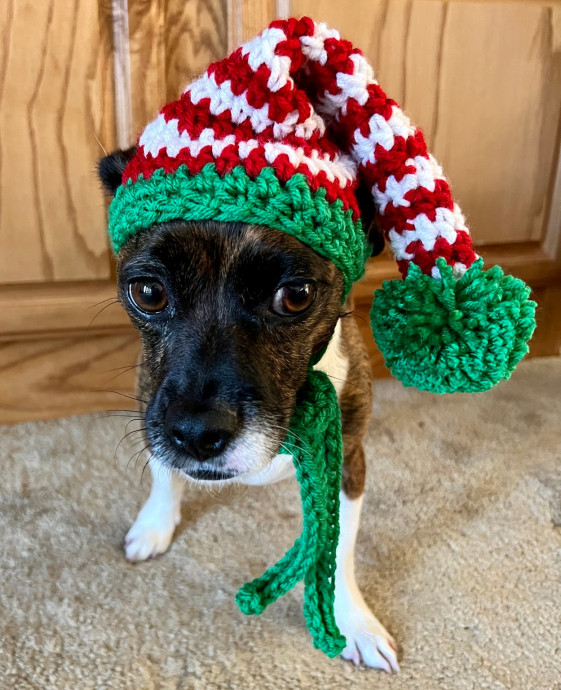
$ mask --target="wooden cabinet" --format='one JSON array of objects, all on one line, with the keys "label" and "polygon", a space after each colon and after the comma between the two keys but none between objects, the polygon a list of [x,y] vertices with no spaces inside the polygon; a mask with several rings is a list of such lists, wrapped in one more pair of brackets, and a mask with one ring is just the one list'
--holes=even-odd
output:
[{"label": "wooden cabinet", "polygon": [[[382,86],[425,131],[431,150],[443,164],[468,220],[480,253],[488,263],[496,262],[531,283],[540,306],[532,354],[557,354],[561,343],[561,180],[560,142],[561,102],[561,2],[434,0],[357,0],[351,4],[328,0],[117,0],[48,0],[0,0],[0,281],[0,422],[8,422],[128,406],[106,388],[131,393],[134,372],[124,369],[135,362],[139,344],[120,307],[112,304],[115,294],[113,265],[105,234],[105,203],[95,177],[95,163],[104,150],[127,146],[166,100],[176,97],[188,81],[277,16],[309,14],[335,26],[367,53]],[[367,316],[373,289],[396,275],[392,258],[383,255],[370,263],[365,281],[355,289],[357,314],[371,348],[374,372],[381,376],[385,371],[368,332]]]},{"label": "wooden cabinet", "polygon": [[115,144],[115,94],[113,76],[112,22],[110,3],[24,0],[0,0],[0,243],[0,421],[5,422],[76,413],[107,407],[120,407],[115,397],[103,392],[105,372],[135,359],[136,337],[125,326],[123,314],[114,307],[108,308],[95,320],[96,310],[115,299],[114,269],[105,235],[105,202],[94,177],[96,159]]}]

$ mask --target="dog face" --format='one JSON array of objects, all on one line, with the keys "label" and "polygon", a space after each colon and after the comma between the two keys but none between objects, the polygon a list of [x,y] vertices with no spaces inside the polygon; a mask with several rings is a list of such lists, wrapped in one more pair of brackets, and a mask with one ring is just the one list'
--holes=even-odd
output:
[{"label": "dog face", "polygon": [[283,232],[241,224],[177,222],[154,227],[131,239],[120,253],[118,268],[120,298],[141,335],[151,390],[146,412],[146,429],[151,447],[160,459],[194,479],[224,479],[262,469],[278,453],[290,422],[297,394],[306,377],[310,357],[327,345],[341,313],[342,281],[340,273],[331,263]]},{"label": "dog face", "polygon": [[[281,448],[311,357],[326,348],[342,313],[343,280],[340,272],[333,264],[291,236],[271,228],[235,223],[177,221],[152,227],[130,238],[118,256],[119,297],[142,338],[147,379],[146,431],[151,448],[160,461],[194,480],[226,480],[264,470]],[[99,166],[104,186],[113,191],[121,177],[104,175],[104,168],[119,167],[127,157],[122,154]]]}]

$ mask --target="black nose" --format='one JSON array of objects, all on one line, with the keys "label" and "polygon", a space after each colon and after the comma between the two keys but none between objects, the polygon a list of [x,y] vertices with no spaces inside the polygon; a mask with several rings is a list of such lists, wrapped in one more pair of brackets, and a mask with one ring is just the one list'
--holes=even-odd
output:
[{"label": "black nose", "polygon": [[176,401],[168,406],[165,417],[164,425],[165,431],[173,446],[201,462],[220,455],[227,447],[234,437],[237,430],[238,422],[237,414],[232,409],[216,409],[194,412],[185,404],[180,401]]}]

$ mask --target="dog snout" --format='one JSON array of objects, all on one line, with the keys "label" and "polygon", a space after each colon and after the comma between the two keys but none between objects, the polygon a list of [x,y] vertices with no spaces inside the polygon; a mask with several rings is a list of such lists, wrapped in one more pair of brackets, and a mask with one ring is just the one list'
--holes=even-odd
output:
[{"label": "dog snout", "polygon": [[169,405],[165,415],[164,427],[165,432],[174,448],[201,462],[207,461],[222,454],[234,438],[239,428],[238,414],[232,409],[228,407],[217,409],[194,410],[180,400]]}]

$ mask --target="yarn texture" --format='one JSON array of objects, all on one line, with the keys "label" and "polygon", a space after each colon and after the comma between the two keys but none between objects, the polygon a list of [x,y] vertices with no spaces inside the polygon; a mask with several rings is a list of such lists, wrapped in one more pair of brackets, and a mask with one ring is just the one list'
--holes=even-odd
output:
[{"label": "yarn texture", "polygon": [[[168,104],[140,135],[137,152],[123,173],[123,185],[141,184],[159,171],[158,183],[184,166],[191,176],[200,176],[210,162],[231,194],[247,198],[247,184],[239,185],[238,169],[242,167],[249,179],[257,180],[265,169],[279,182],[269,188],[269,201],[273,207],[279,190],[288,185],[292,177],[300,175],[310,191],[301,195],[281,194],[282,218],[298,222],[301,215],[306,216],[306,229],[318,209],[309,195],[322,189],[327,204],[338,204],[356,220],[360,217],[355,192],[359,179],[371,190],[378,213],[378,223],[385,233],[403,276],[412,260],[429,275],[441,256],[458,272],[468,269],[476,257],[461,209],[453,201],[449,185],[437,161],[429,153],[422,133],[376,82],[372,68],[359,49],[341,37],[337,31],[307,18],[275,21],[260,34],[217,63],[213,63],[201,77],[188,86],[178,100]],[[353,236],[342,225],[341,232],[333,234],[329,223],[323,236],[324,213],[319,212],[312,233],[302,232],[303,241],[319,253],[334,240],[338,253],[365,259]],[[120,211],[110,216],[110,235],[119,234],[114,224],[124,211],[125,199],[139,211],[143,203],[147,221],[154,213],[156,197],[128,194],[114,200]],[[198,203],[198,217],[203,220],[216,212],[216,200],[204,190]],[[188,193],[185,205],[175,205],[176,218],[193,219],[193,197]],[[254,223],[263,218],[263,203],[256,204]],[[352,276],[345,274],[347,286]],[[133,232],[140,228],[135,222]]]},{"label": "yarn texture", "polygon": [[[535,303],[529,300],[529,290],[520,280],[504,275],[498,267],[483,271],[463,215],[437,160],[429,153],[422,132],[383,91],[363,53],[325,24],[306,18],[277,20],[226,58],[210,65],[203,75],[188,86],[179,99],[166,105],[144,130],[109,209],[109,233],[115,253],[137,232],[171,220],[210,220],[256,224],[286,232],[335,264],[343,275],[345,297],[362,273],[369,253],[361,224],[356,195],[359,183],[371,191],[376,211],[375,221],[385,234],[404,280],[386,282],[376,295],[371,316],[373,333],[392,373],[406,385],[437,393],[484,391],[508,376],[525,352],[534,327]],[[338,502],[342,456],[341,421],[335,391],[326,376],[312,369],[300,394],[286,443],[291,449],[300,486],[304,518],[302,535],[279,563],[240,590],[237,600],[243,612],[257,614],[303,579],[305,584],[305,617],[315,645],[333,657],[346,645],[336,626],[333,613],[335,553],[338,539]]]},{"label": "yarn texture", "polygon": [[346,643],[336,624],[334,615],[335,575],[335,559],[339,533],[339,498],[342,458],[342,442],[340,410],[335,389],[324,372],[310,370],[307,380],[299,393],[299,399],[282,452],[292,454],[300,489],[303,513],[303,532],[294,545],[277,564],[268,569],[261,577],[244,585],[237,594],[236,601],[244,614],[260,614],[270,604],[304,580],[304,615],[314,646],[333,658],[344,650]]},{"label": "yarn texture", "polygon": [[362,276],[366,259],[370,252],[360,219],[353,220],[351,209],[345,209],[341,200],[327,201],[327,191],[322,188],[312,191],[303,174],[297,173],[281,185],[272,168],[264,168],[253,180],[241,165],[225,176],[218,174],[215,164],[208,164],[196,175],[191,175],[184,164],[171,174],[159,169],[148,179],[138,178],[134,184],[130,181],[118,189],[109,211],[111,244],[116,254],[131,236],[141,229],[180,218],[187,220],[208,220],[253,223],[281,230],[312,246],[316,252],[329,259],[341,270],[345,282],[344,291],[347,295],[354,282]]},{"label": "yarn texture", "polygon": [[109,212],[109,233],[116,253],[135,232],[175,219],[254,223],[286,232],[335,263],[344,278],[344,299],[363,272],[368,253],[355,194],[359,181],[372,191],[378,226],[383,230],[405,281],[385,286],[375,299],[372,315],[373,332],[393,374],[405,383],[438,393],[483,391],[508,376],[527,349],[535,306],[520,282],[505,277],[498,268],[484,274],[474,270],[462,283],[462,278],[477,259],[465,219],[437,160],[428,152],[423,133],[383,91],[364,55],[334,29],[307,18],[278,20],[226,58],[209,66],[205,73],[186,88],[180,99],[166,105],[141,134],[136,152],[126,168]]},{"label": "yarn texture", "polygon": [[529,299],[530,289],[519,279],[504,275],[498,265],[484,272],[481,258],[458,280],[444,259],[437,259],[441,281],[425,275],[413,263],[405,280],[386,281],[381,289],[376,291],[371,314],[371,325],[377,343],[392,374],[402,381],[404,385],[435,393],[474,392],[486,391],[501,380],[509,378],[514,368],[528,350],[527,342],[534,331],[536,303]]}]

